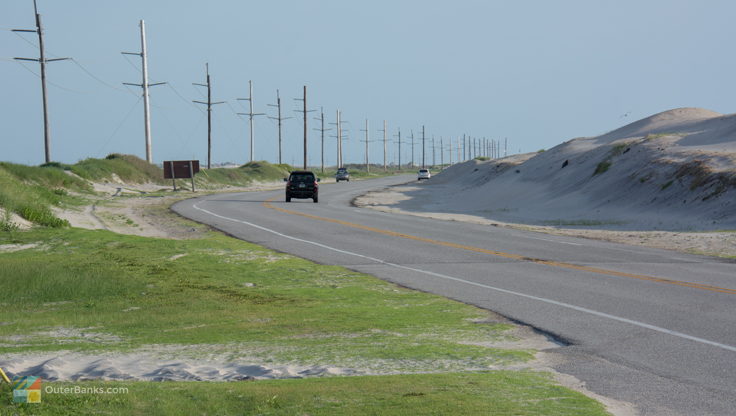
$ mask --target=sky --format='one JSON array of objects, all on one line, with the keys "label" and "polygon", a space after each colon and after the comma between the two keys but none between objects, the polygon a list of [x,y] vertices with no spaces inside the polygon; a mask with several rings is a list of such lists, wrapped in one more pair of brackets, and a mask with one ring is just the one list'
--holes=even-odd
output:
[{"label": "sky", "polygon": [[[410,134],[418,145],[423,125],[428,143],[455,144],[461,135],[507,141],[509,154],[549,148],[574,137],[598,135],[647,116],[678,107],[700,107],[724,113],[734,113],[736,54],[731,46],[736,36],[736,2],[711,0],[558,0],[453,0],[376,0],[363,2],[339,0],[208,1],[176,0],[38,0],[48,57],[74,57],[47,65],[52,160],[68,163],[116,152],[145,156],[141,88],[123,86],[122,82],[141,83],[140,58],[119,53],[140,51],[139,20],[146,20],[150,82],[168,82],[150,89],[153,161],[207,159],[207,120],[205,108],[190,101],[206,99],[206,90],[191,83],[205,83],[205,63],[209,63],[214,101],[227,101],[212,108],[213,163],[250,161],[248,119],[236,114],[247,110],[248,80],[253,82],[254,112],[275,116],[276,89],[280,90],[284,116],[295,117],[283,122],[283,163],[301,163],[303,128],[299,102],[304,84],[308,90],[309,124],[309,164],[318,166],[320,159],[319,109],[323,109],[327,123],[335,123],[336,111],[341,109],[345,134],[344,162],[365,161],[365,119],[369,120],[370,162],[383,164],[383,120],[388,125],[389,162],[396,161],[398,128],[402,137],[402,164],[411,160]],[[0,4],[0,160],[29,164],[44,163],[41,94],[38,63],[18,63],[12,57],[38,57],[37,35],[13,33],[9,29],[34,29],[33,0],[3,0]],[[263,115],[255,118],[255,160],[277,161],[277,123]],[[336,143],[333,130],[325,134],[325,162],[334,166]],[[415,161],[419,160],[420,145],[415,146]]]}]

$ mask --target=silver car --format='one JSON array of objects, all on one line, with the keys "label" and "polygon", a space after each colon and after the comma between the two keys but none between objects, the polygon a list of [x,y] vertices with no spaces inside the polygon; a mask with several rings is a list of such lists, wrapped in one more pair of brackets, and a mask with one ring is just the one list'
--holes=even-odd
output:
[{"label": "silver car", "polygon": [[431,177],[431,175],[428,169],[420,169],[418,173],[418,180],[420,181],[423,179],[430,179]]},{"label": "silver car", "polygon": [[340,182],[342,180],[346,181],[350,181],[350,177],[349,173],[346,168],[339,168],[336,173],[335,178],[336,178],[336,182]]}]

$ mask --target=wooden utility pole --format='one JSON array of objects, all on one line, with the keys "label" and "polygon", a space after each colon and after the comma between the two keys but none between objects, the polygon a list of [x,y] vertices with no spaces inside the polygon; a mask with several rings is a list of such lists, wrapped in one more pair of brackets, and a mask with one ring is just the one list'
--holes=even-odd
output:
[{"label": "wooden utility pole", "polygon": [[436,148],[435,147],[435,139],[433,134],[431,141],[432,153],[432,166],[436,166],[436,157],[435,152]]},{"label": "wooden utility pole", "polygon": [[398,137],[398,169],[400,172],[401,168],[401,133],[400,128],[397,128],[397,135],[394,137]]},{"label": "wooden utility pole", "polygon": [[423,124],[422,129],[422,167],[424,170],[425,166],[425,127]]},{"label": "wooden utility pole", "polygon": [[120,52],[125,55],[136,55],[141,57],[142,63],[142,84],[130,83],[123,83],[124,85],[128,85],[141,87],[143,91],[144,117],[145,145],[145,152],[147,163],[153,163],[152,154],[152,143],[150,121],[149,87],[159,85],[165,84],[165,82],[150,84],[148,82],[148,76],[147,53],[145,31],[145,24],[143,20],[140,20],[141,42],[141,53]]},{"label": "wooden utility pole", "polygon": [[44,137],[45,163],[51,162],[50,141],[50,129],[48,109],[48,103],[46,81],[46,63],[71,59],[69,58],[63,58],[45,59],[45,53],[43,32],[41,20],[41,16],[38,12],[36,0],[34,0],[34,9],[36,24],[36,30],[24,29],[14,29],[13,32],[26,32],[37,33],[39,40],[39,58],[15,58],[13,59],[24,61],[30,61],[39,62],[40,66],[42,96],[42,100],[44,127]]},{"label": "wooden utility pole", "polygon": [[212,102],[211,91],[211,81],[208,68],[208,63],[206,63],[206,84],[193,83],[193,85],[207,87],[207,102],[205,102],[194,100],[193,102],[200,104],[207,105],[208,127],[208,145],[207,168],[210,169],[211,167],[211,150],[212,146],[211,125],[211,118],[212,106],[218,104],[224,103],[224,101],[216,102]]},{"label": "wooden utility pole", "polygon": [[325,131],[332,130],[324,127],[324,112],[322,106],[320,109],[320,117],[314,119],[320,121],[321,128],[313,129],[321,132],[321,172],[324,173],[324,135]]},{"label": "wooden utility pole", "polygon": [[411,164],[412,168],[415,167],[414,148],[415,147],[413,130],[410,130],[411,134]]},{"label": "wooden utility pole", "polygon": [[338,162],[338,168],[343,167],[342,150],[342,137],[341,132],[342,134],[341,121],[341,113],[338,109],[337,112],[337,140]]},{"label": "wooden utility pole", "polygon": [[342,114],[340,110],[336,110],[336,123],[330,123],[331,125],[335,125],[336,135],[330,137],[335,137],[337,140],[336,146],[337,156],[336,154],[337,162],[337,168],[343,167],[343,162],[342,139],[342,125],[343,121],[341,120]]},{"label": "wooden utility pole", "polygon": [[249,113],[236,113],[239,115],[249,115],[250,149],[250,162],[254,162],[254,121],[253,123],[254,116],[265,115],[265,113],[253,113],[253,102],[252,85],[252,81],[249,80],[249,98],[239,98],[236,100],[249,101]]},{"label": "wooden utility pole", "polygon": [[467,135],[463,134],[462,145],[462,155],[463,161],[467,160],[466,143],[466,136]]},{"label": "wooden utility pole", "polygon": [[440,149],[441,163],[440,162],[441,169],[444,165],[444,154],[443,139],[441,135],[440,142]]},{"label": "wooden utility pole", "polygon": [[303,98],[297,98],[294,100],[303,102],[303,110],[295,110],[303,113],[303,169],[307,171],[307,139],[308,135],[307,120],[307,113],[315,110],[307,110],[307,87],[303,85]]},{"label": "wooden utility pole", "polygon": [[387,170],[387,124],[386,120],[383,120],[383,130],[382,128],[383,136],[383,146],[384,172],[388,171]]},{"label": "wooden utility pole", "polygon": [[278,121],[278,163],[282,165],[282,121],[293,117],[282,117],[281,112],[281,102],[279,94],[279,90],[277,88],[277,104],[268,104],[268,106],[277,107],[277,117],[269,117],[270,119],[274,119]]},{"label": "wooden utility pole", "polygon": [[369,157],[369,122],[367,118],[365,121],[365,129],[360,130],[365,132],[365,162],[366,172],[370,172]]}]

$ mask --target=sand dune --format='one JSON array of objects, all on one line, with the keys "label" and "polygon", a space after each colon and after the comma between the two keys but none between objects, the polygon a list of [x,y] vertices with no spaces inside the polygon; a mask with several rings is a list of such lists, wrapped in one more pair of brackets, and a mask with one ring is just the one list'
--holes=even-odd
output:
[{"label": "sand dune", "polygon": [[452,166],[425,183],[402,191],[402,197],[390,204],[384,204],[399,210],[473,215],[504,222],[627,230],[703,230],[736,229],[736,115],[723,115],[712,111],[692,108],[682,108],[659,113],[600,136],[573,139],[541,153],[521,155],[487,161],[470,161]]}]

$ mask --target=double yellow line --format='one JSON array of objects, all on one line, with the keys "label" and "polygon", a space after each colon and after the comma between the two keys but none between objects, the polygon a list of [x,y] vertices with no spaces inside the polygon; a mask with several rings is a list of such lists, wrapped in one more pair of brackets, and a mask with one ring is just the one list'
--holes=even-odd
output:
[{"label": "double yellow line", "polygon": [[563,262],[533,258],[516,254],[486,249],[472,246],[437,240],[377,228],[332,218],[322,217],[278,207],[270,203],[277,198],[273,198],[263,202],[264,207],[288,214],[341,225],[385,235],[428,243],[435,245],[453,248],[491,255],[509,259],[534,263],[554,267],[582,271],[609,276],[630,278],[680,286],[715,292],[730,294],[736,294],[736,290],[691,282],[681,281],[652,276],[622,272]]}]

